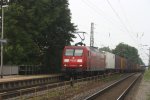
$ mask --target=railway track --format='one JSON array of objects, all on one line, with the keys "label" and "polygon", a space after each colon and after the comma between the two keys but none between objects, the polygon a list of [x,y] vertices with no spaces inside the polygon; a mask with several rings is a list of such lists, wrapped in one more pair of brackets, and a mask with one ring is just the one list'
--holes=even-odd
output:
[{"label": "railway track", "polygon": [[[64,81],[62,82],[54,83],[41,85],[39,86],[32,87],[28,88],[15,90],[6,92],[0,93],[0,100],[6,99],[11,100],[11,98],[17,97],[22,95],[26,95],[29,96],[26,98],[33,98],[31,97],[35,95],[33,93],[37,92],[35,93],[42,91],[51,89],[56,88],[62,87],[68,85],[69,87],[72,83],[72,81]],[[73,84],[89,80],[92,78],[90,76],[89,78],[85,78],[76,80],[73,80]],[[103,77],[101,74],[99,77]],[[27,95],[29,94],[30,94],[32,95]]]},{"label": "railway track", "polygon": [[133,74],[117,81],[104,88],[93,94],[85,98],[84,100],[123,100],[126,95],[129,91],[130,89],[135,83],[141,75],[141,73],[136,73],[138,74]]},{"label": "railway track", "polygon": [[[42,91],[51,91],[51,89],[62,87],[63,87],[63,89],[71,85],[72,81],[65,81],[63,82],[56,83],[50,84],[42,85],[30,88],[15,90],[16,91],[5,92],[1,93],[0,96],[1,99],[0,100],[6,99],[11,100],[13,100],[12,98],[16,98],[17,96],[17,99],[18,100],[20,100],[23,95],[27,98],[33,98],[33,95],[34,97],[36,92],[36,96],[38,94],[42,94],[41,90]],[[74,80],[73,83],[78,83],[79,85],[80,81],[82,85],[82,82],[87,81],[89,81],[98,79],[105,78],[101,75],[98,75],[100,76],[89,77],[81,79]],[[105,77],[106,79],[106,76]],[[16,99],[14,99],[15,100],[16,100]]]}]

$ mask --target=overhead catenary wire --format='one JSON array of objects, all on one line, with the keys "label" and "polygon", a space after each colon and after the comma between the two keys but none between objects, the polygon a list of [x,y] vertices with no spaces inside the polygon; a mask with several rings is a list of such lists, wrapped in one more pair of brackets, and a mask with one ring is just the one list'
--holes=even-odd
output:
[{"label": "overhead catenary wire", "polygon": [[[115,23],[107,17],[107,15],[100,9],[96,6],[95,5],[91,6],[92,4],[93,3],[88,0],[84,1],[85,0],[80,0],[82,1],[90,8],[94,10],[98,15],[103,16],[105,17],[103,18],[107,21],[105,22],[109,22],[114,25],[115,24],[117,23]],[[135,41],[136,40],[132,37],[133,36],[129,34],[130,32],[124,23],[122,23],[123,22],[121,18],[119,17],[120,20],[119,21],[121,20],[121,23],[123,28],[124,29],[126,30],[130,37],[133,41],[134,42],[137,44]],[[119,30],[124,32],[126,32],[121,29]],[[89,5],[87,2],[87,1],[91,3]],[[119,16],[116,11],[115,11],[117,15],[118,16]],[[108,2],[109,2],[109,1],[108,0]],[[112,7],[112,6],[111,5],[111,7]],[[112,19],[112,18],[111,17],[111,19]],[[115,20],[115,22],[116,22],[116,21]],[[118,27],[117,28],[118,30]]]},{"label": "overhead catenary wire", "polygon": [[[126,23],[124,21],[118,13],[113,7],[111,3],[110,4],[109,0],[107,0],[107,2],[113,11],[115,15],[116,15],[118,20],[119,20],[120,24],[118,24],[117,25],[119,25],[119,30],[123,31],[124,33],[126,31],[128,35],[129,35],[132,40],[138,47],[139,49],[139,43],[136,42],[139,42],[135,39],[136,37],[131,36],[134,34],[129,34],[133,32],[131,25],[128,24],[129,25],[125,25],[128,23],[127,22],[129,22],[124,10],[123,7],[120,6],[122,11],[123,11],[124,16],[126,21]],[[115,21],[114,19],[109,17],[104,11],[95,5],[94,4],[92,1],[88,0],[80,0],[90,8],[95,11],[98,15],[104,18],[104,22],[105,20],[108,24],[108,22],[112,24],[113,26],[115,24],[116,26],[116,19]],[[121,30],[120,27],[124,29],[125,30]]]},{"label": "overhead catenary wire", "polygon": [[[137,45],[139,50],[139,43],[136,43],[139,41],[136,42],[134,38],[132,37],[133,36],[128,33],[131,33],[127,27],[124,23],[122,19],[117,12],[113,7],[109,1],[110,0],[106,0],[109,5],[115,14],[116,16],[120,21],[124,27],[129,35]],[[126,19],[127,21],[127,16]],[[123,8],[122,7],[122,9],[123,9]],[[125,14],[124,13],[124,15],[125,15]],[[131,27],[131,29],[132,29],[132,28]]]},{"label": "overhead catenary wire", "polygon": [[[103,15],[103,17],[105,21],[105,22],[110,23],[114,26],[114,23],[115,25],[117,20],[113,20],[112,17],[110,19],[108,15],[107,17],[107,14],[102,10],[95,5],[91,2],[88,0],[83,1],[85,0],[81,0],[83,3],[93,10],[100,16],[102,17]],[[118,27],[114,27],[116,28],[123,32],[125,32],[125,30],[122,30],[125,28],[123,27],[118,24],[116,25],[119,25],[119,29]],[[108,23],[107,25],[109,25]],[[89,1],[89,2],[88,3],[88,1]],[[122,29],[121,30],[121,28],[122,28]],[[110,32],[110,31],[109,30],[109,32]],[[96,42],[95,41],[95,43],[96,43]]]},{"label": "overhead catenary wire", "polygon": [[[104,13],[104,11],[102,11],[100,8],[97,7],[97,6],[93,5],[93,3],[89,1],[90,3],[87,2],[88,0],[80,0],[84,3],[101,17],[103,16],[104,19],[106,23],[109,23],[109,24],[111,23],[114,26],[114,24],[116,24],[116,20],[113,20],[112,18],[110,18]],[[123,29],[121,29],[121,26],[119,26],[119,29],[120,31],[125,32],[125,31],[123,31]],[[116,27],[118,29],[118,27]],[[119,25],[117,24],[117,25]],[[93,6],[92,5],[93,5]]]},{"label": "overhead catenary wire", "polygon": [[119,20],[126,30],[128,32],[129,32],[128,28],[126,26],[123,21],[119,15],[113,7],[109,1],[110,0],[106,0],[109,5]]},{"label": "overhead catenary wire", "polygon": [[121,10],[126,21],[127,22],[131,32],[133,32],[133,29],[129,21],[124,9],[123,6],[119,0],[118,0]]},{"label": "overhead catenary wire", "polygon": [[139,43],[137,43],[138,41],[136,43],[136,41],[130,33],[131,33],[127,27],[124,23],[122,19],[117,12],[113,7],[109,1],[110,0],[106,0],[109,5],[115,14],[116,16],[120,21],[126,30],[132,40],[137,46],[139,49]]},{"label": "overhead catenary wire", "polygon": [[130,32],[127,27],[124,23],[122,19],[117,12],[113,7],[109,1],[110,0],[106,0],[108,4],[111,8],[113,12],[114,12],[116,16],[119,20],[123,26],[124,28],[127,32],[133,41],[137,44],[132,36],[132,35],[129,34]]}]

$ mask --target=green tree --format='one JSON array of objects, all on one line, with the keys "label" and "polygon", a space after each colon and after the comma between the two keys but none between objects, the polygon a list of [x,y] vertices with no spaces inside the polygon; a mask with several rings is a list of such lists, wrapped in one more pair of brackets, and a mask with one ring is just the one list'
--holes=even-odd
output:
[{"label": "green tree", "polygon": [[68,7],[68,0],[19,0],[15,0],[10,3],[10,5],[5,14],[6,18],[5,19],[6,24],[5,25],[5,32],[6,32],[5,36],[9,41],[5,49],[5,63],[9,62],[15,64],[44,64],[46,68],[48,68],[52,70],[59,69],[59,68],[61,64],[61,59],[62,51],[65,45],[70,45],[70,40],[71,42],[74,37],[71,33],[75,31],[75,27],[73,23],[71,23],[71,16],[70,11]]},{"label": "green tree", "polygon": [[141,61],[143,60],[140,61],[141,58],[139,58],[138,51],[136,48],[123,43],[120,43],[120,45],[119,43],[113,51],[113,53],[122,57],[124,57],[132,61],[132,62],[139,63],[143,63]]},{"label": "green tree", "polygon": [[141,65],[145,65],[142,59],[140,57],[139,59],[139,64]]},{"label": "green tree", "polygon": [[113,52],[112,51],[109,47],[108,47],[103,47],[98,49],[101,51]]},{"label": "green tree", "polygon": [[26,20],[27,20],[25,13],[24,7],[16,3],[14,3],[10,5],[8,9],[5,9],[6,13],[5,14],[5,25],[4,29],[5,34],[4,34],[5,36],[8,40],[8,42],[5,48],[4,57],[4,63],[7,64],[38,64],[35,59],[37,59],[39,55],[40,50],[37,45],[36,45],[32,39],[30,34],[28,34],[28,29],[26,27],[28,24]]}]

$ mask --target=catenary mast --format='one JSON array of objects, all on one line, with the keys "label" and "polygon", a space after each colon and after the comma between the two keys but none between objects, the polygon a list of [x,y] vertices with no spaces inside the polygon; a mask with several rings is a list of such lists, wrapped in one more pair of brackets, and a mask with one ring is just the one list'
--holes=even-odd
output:
[{"label": "catenary mast", "polygon": [[93,48],[94,44],[94,23],[91,23],[91,27],[90,40],[90,46],[92,46]]}]

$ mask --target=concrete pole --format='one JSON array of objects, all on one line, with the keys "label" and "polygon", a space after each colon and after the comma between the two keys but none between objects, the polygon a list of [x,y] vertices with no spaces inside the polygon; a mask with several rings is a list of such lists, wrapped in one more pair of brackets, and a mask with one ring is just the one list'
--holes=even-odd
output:
[{"label": "concrete pole", "polygon": [[[3,78],[3,43],[1,41],[1,65],[0,70],[1,68],[0,72],[1,70],[0,75],[1,73],[1,78]],[[3,37],[4,32],[3,27],[4,22],[3,24],[4,18],[4,12],[3,7],[1,7],[2,11],[2,17],[1,15],[2,23],[2,28],[1,35],[1,39],[3,39],[4,35]]]},{"label": "concrete pole", "polygon": [[150,69],[150,46],[148,50],[149,50],[149,57],[148,66]]},{"label": "concrete pole", "polygon": [[93,48],[94,44],[94,23],[91,23],[91,27],[90,40],[90,46],[92,46]]}]

